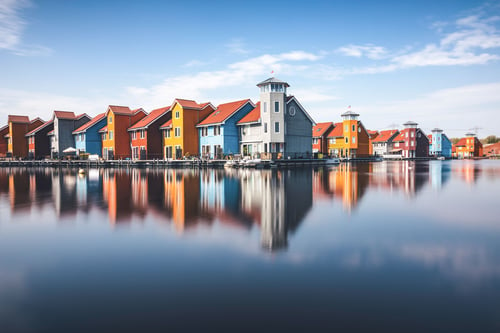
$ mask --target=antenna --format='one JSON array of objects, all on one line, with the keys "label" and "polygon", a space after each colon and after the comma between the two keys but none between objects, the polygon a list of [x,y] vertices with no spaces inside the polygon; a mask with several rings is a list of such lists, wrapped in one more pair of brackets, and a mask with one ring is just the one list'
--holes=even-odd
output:
[{"label": "antenna", "polygon": [[481,127],[476,126],[469,129],[470,130],[475,131],[473,132],[477,135],[478,130],[484,129]]}]

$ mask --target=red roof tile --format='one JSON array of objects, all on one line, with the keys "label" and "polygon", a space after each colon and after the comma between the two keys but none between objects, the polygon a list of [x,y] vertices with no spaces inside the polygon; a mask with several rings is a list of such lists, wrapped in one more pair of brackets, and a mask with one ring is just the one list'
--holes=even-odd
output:
[{"label": "red roof tile", "polygon": [[394,134],[398,132],[398,130],[396,129],[391,129],[393,130],[388,130],[380,131],[379,135],[371,142],[387,142]]},{"label": "red roof tile", "polygon": [[260,107],[260,102],[258,102],[253,110],[251,111],[238,122],[238,124],[251,123],[259,121],[260,117],[260,112],[261,114]]},{"label": "red roof tile", "polygon": [[166,107],[164,107],[157,109],[154,110],[131,127],[130,126],[129,130],[144,128],[147,128],[148,126],[166,113],[170,111],[170,106]]},{"label": "red roof tile", "polygon": [[88,122],[83,125],[72,132],[74,134],[84,132],[89,128],[91,127],[101,120],[105,117],[105,113],[100,113],[102,114],[99,114],[93,118]]},{"label": "red roof tile", "polygon": [[112,111],[114,114],[125,115],[132,115],[135,113],[129,107],[125,106],[108,105],[108,111]]},{"label": "red roof tile", "polygon": [[44,128],[48,126],[53,123],[53,120],[50,120],[46,122],[29,132],[25,135],[26,137],[34,135],[39,131]]},{"label": "red roof tile", "polygon": [[170,128],[172,125],[172,121],[171,119],[169,120],[160,126],[160,129]]},{"label": "red roof tile", "polygon": [[182,99],[176,98],[173,103],[172,106],[176,104],[174,103],[179,103],[182,107],[183,108],[199,110],[201,110],[208,106],[212,106],[213,109],[215,109],[211,104],[210,102],[202,103],[198,103],[192,100]]},{"label": "red roof tile", "polygon": [[28,116],[14,115],[9,115],[8,118],[8,122],[17,123],[29,123],[30,121]]},{"label": "red roof tile", "polygon": [[199,123],[199,125],[206,125],[223,123],[226,120],[236,112],[247,103],[251,103],[251,99],[246,99],[238,101],[226,103],[218,105],[215,111],[210,114],[209,116]]},{"label": "red roof tile", "polygon": [[76,119],[74,112],[66,111],[54,111],[54,117],[61,119]]},{"label": "red roof tile", "polygon": [[99,130],[99,133],[103,133],[107,132],[107,125],[105,126]]},{"label": "red roof tile", "polygon": [[322,122],[324,123],[319,123],[315,125],[317,126],[313,126],[313,131],[312,136],[315,137],[321,137],[331,128],[333,128],[334,124],[333,122]]},{"label": "red roof tile", "polygon": [[329,137],[343,137],[343,123],[339,122],[334,124],[334,128],[330,133],[328,136]]},{"label": "red roof tile", "polygon": [[405,140],[405,135],[407,131],[408,133],[408,129],[404,129],[400,131],[400,134],[396,136],[393,140],[395,142],[400,142]]},{"label": "red roof tile", "polygon": [[466,138],[461,138],[456,144],[457,148],[459,146],[465,146],[467,145],[467,141]]}]

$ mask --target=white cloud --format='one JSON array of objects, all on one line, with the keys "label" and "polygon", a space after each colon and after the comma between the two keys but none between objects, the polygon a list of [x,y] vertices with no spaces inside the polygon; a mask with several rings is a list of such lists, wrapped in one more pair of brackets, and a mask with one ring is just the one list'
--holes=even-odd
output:
[{"label": "white cloud", "polygon": [[387,53],[386,49],[382,46],[368,45],[346,45],[348,46],[341,47],[336,51],[347,56],[355,57],[359,58],[364,57],[371,59],[381,59],[385,57]]},{"label": "white cloud", "polygon": [[22,35],[27,23],[21,16],[21,12],[32,5],[31,0],[0,0],[0,49],[8,50],[17,55],[22,56],[42,56],[51,54],[52,50],[46,47],[38,45],[29,45],[22,42]]},{"label": "white cloud", "polygon": [[238,38],[234,38],[236,39],[233,39],[228,43],[225,46],[228,50],[231,53],[243,55],[250,53],[251,52],[247,49],[245,44],[243,40]]}]

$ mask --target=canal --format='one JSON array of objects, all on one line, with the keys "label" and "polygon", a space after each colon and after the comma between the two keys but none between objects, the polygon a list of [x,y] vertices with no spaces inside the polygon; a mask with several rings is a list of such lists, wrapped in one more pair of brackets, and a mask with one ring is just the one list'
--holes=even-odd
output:
[{"label": "canal", "polygon": [[364,331],[401,332],[500,332],[500,161],[396,161],[344,164],[331,167],[270,170],[232,169],[90,169],[84,175],[70,169],[34,168],[0,168],[0,332],[169,332],[173,331],[288,332]]}]

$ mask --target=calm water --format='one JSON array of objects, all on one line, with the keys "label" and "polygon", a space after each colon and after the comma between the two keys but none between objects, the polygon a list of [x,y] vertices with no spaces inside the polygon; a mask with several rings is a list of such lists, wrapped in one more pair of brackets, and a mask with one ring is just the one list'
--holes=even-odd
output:
[{"label": "calm water", "polygon": [[433,161],[429,162],[385,162],[338,166],[324,169],[264,170],[92,170],[82,177],[73,170],[31,169],[0,169],[0,332],[67,332],[268,331],[343,332],[351,330],[413,332],[500,332],[500,161]]}]

